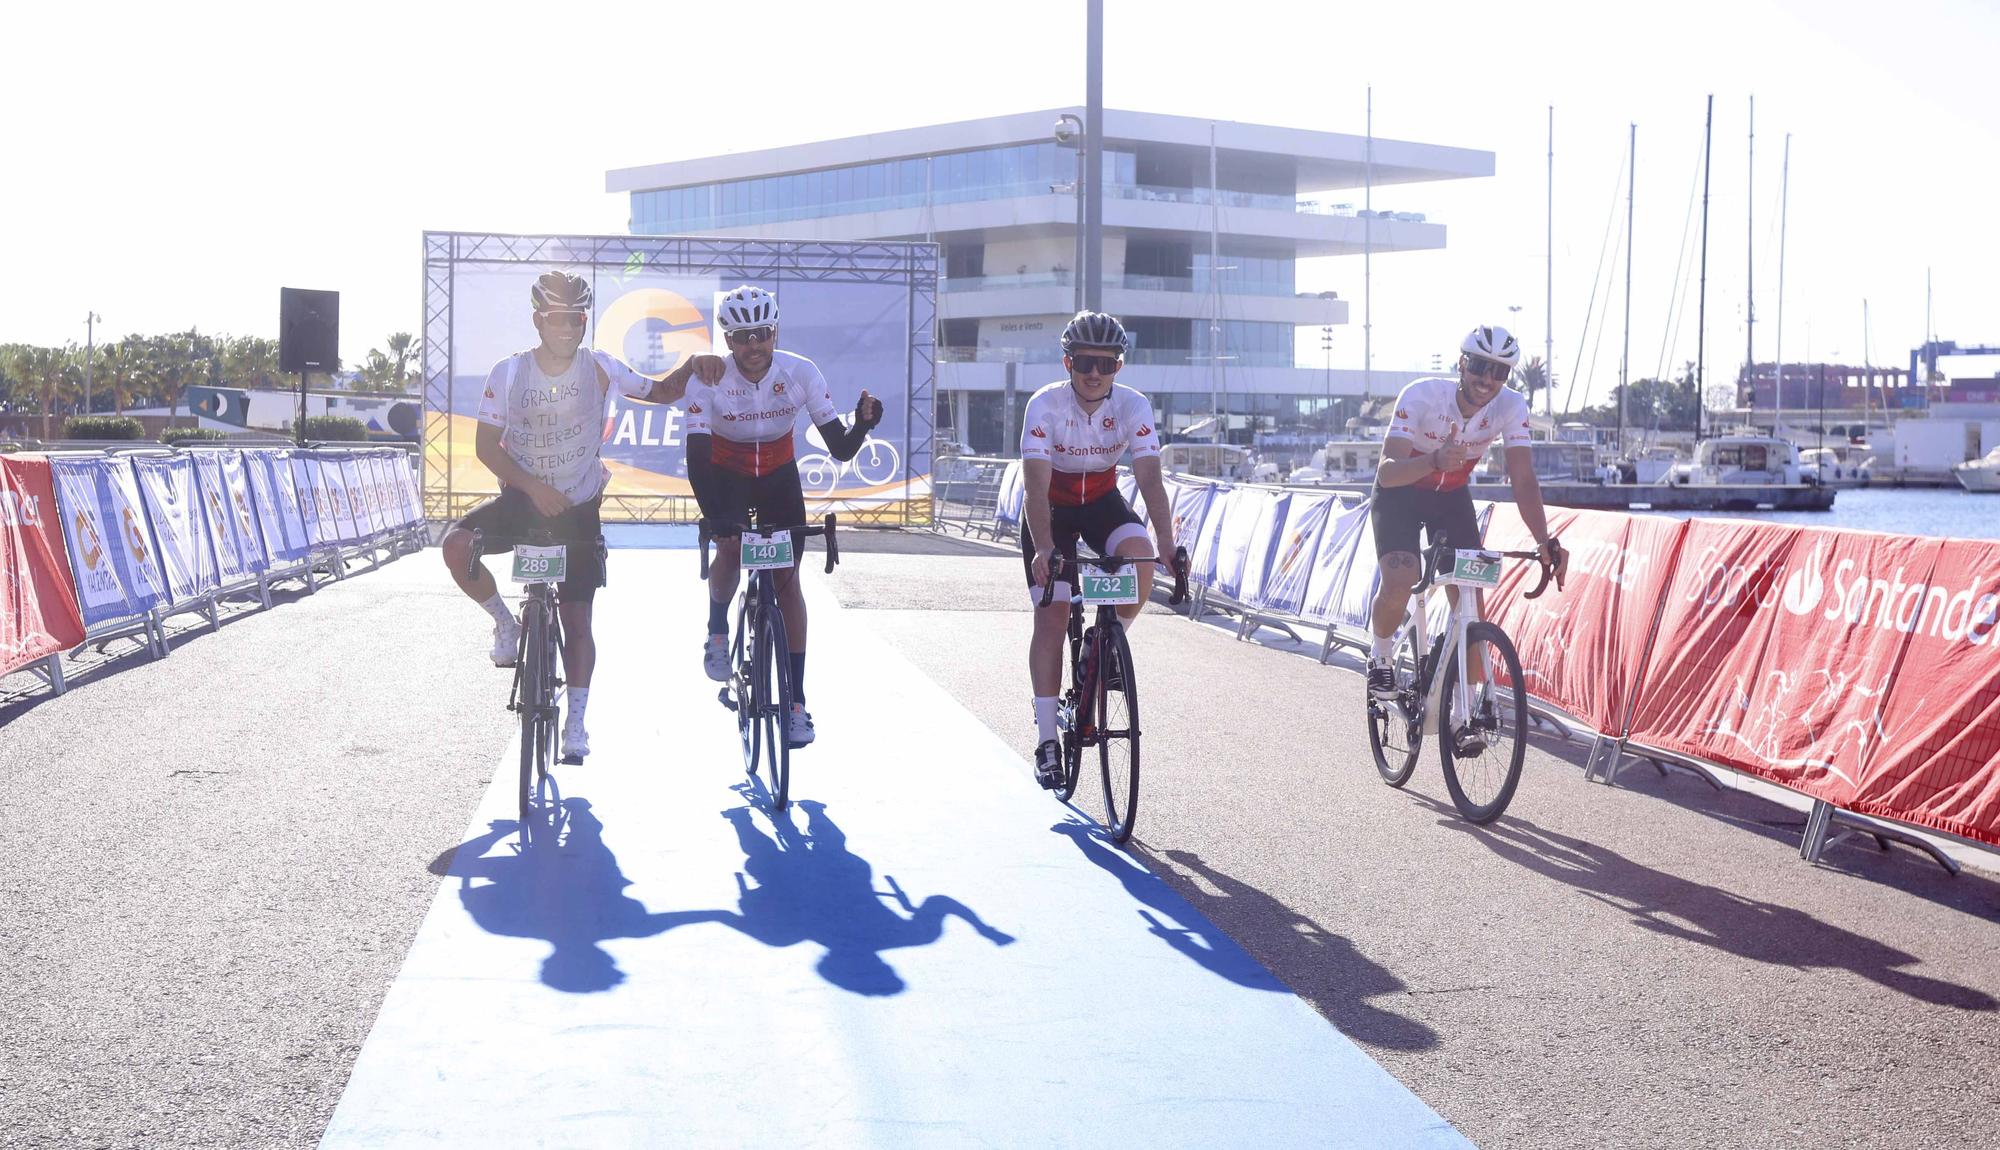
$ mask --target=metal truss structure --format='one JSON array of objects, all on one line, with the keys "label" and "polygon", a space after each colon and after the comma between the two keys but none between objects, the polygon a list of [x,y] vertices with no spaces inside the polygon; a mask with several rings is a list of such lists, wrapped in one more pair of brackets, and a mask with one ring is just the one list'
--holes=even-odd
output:
[{"label": "metal truss structure", "polygon": [[[424,419],[422,471],[423,512],[428,520],[450,522],[494,491],[454,491],[450,463],[457,445],[452,442],[453,290],[461,266],[530,264],[588,268],[592,280],[644,270],[761,283],[780,291],[786,282],[887,284],[905,286],[908,302],[907,405],[902,453],[906,486],[903,498],[877,507],[832,500],[846,518],[879,525],[928,525],[933,507],[928,481],[913,484],[908,477],[931,475],[935,432],[938,245],[924,242],[807,242],[661,236],[561,236],[425,232],[424,237]],[[608,495],[602,508],[605,520],[692,523],[699,515],[691,497],[671,495]]]}]

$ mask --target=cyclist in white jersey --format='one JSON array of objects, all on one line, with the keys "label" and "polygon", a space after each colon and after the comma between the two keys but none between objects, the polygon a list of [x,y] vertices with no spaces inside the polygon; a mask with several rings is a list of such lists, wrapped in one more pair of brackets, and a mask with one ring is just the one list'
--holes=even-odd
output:
[{"label": "cyclist in white jersey", "polygon": [[489,373],[477,416],[475,455],[501,482],[501,494],[480,504],[445,533],[442,554],[457,585],[495,619],[491,658],[498,667],[515,665],[521,629],[483,562],[470,574],[474,529],[493,539],[516,539],[539,526],[567,544],[567,579],[557,586],[567,686],[561,757],[574,763],[589,754],[584,716],[596,657],[591,622],[593,598],[604,577],[597,547],[601,494],[609,476],[600,454],[611,391],[649,403],[673,403],[683,395],[693,364],[685,363],[659,381],[640,375],[612,355],[581,347],[594,297],[589,282],[580,276],[549,270],[532,285],[533,323],[541,338],[537,347],[500,360]]},{"label": "cyclist in white jersey", "polygon": [[[843,424],[822,373],[810,358],[776,349],[779,313],[775,294],[747,284],[727,294],[717,306],[717,316],[732,353],[726,358],[709,355],[694,357],[695,382],[688,389],[684,405],[688,476],[704,517],[713,522],[750,525],[753,510],[758,530],[804,526],[805,510],[795,451],[797,415],[804,409],[835,460],[851,460],[882,417],[882,403],[862,389],[851,426]],[[796,748],[812,743],[816,734],[804,702],[807,613],[795,568],[777,573],[776,589],[790,647],[794,705],[787,719],[787,741]],[[729,678],[727,610],[738,586],[740,559],[736,535],[722,539],[710,568],[708,622],[703,659],[705,673],[716,682]]]},{"label": "cyclist in white jersey", "polygon": [[[1099,554],[1172,556],[1174,548],[1172,504],[1164,489],[1156,415],[1144,394],[1114,382],[1129,342],[1121,323],[1110,315],[1084,310],[1070,321],[1060,337],[1069,378],[1040,388],[1024,409],[1021,445],[1024,504],[1021,544],[1031,601],[1036,605],[1029,657],[1038,742],[1035,759],[1036,778],[1046,789],[1059,786],[1063,775],[1057,732],[1057,705],[1070,596],[1067,578],[1058,580],[1049,606],[1040,606],[1041,588],[1049,581],[1051,557],[1060,549],[1070,571],[1079,537]],[[1153,529],[1150,545],[1144,525],[1117,488],[1116,465],[1128,451]],[[1150,595],[1154,564],[1139,565],[1139,602],[1116,608],[1126,627],[1131,627]]]},{"label": "cyclist in white jersey", "polygon": [[[1549,531],[1530,446],[1529,408],[1522,394],[1504,386],[1520,354],[1517,340],[1502,327],[1476,327],[1462,342],[1458,378],[1423,378],[1410,383],[1400,395],[1384,444],[1370,509],[1380,575],[1371,611],[1372,639],[1367,686],[1378,698],[1393,699],[1396,687],[1390,665],[1392,640],[1405,615],[1412,587],[1421,576],[1419,529],[1433,542],[1441,538],[1455,548],[1477,549],[1483,543],[1468,483],[1473,469],[1496,438],[1502,442],[1507,473],[1521,518],[1552,562],[1559,590],[1566,575],[1567,557]],[[1477,679],[1483,669],[1470,665],[1467,672]]]}]

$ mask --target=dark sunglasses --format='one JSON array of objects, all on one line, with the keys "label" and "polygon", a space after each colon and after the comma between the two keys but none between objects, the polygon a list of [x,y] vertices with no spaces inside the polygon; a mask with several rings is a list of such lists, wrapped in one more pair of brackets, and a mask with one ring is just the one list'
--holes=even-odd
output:
[{"label": "dark sunglasses", "polygon": [[1511,368],[1503,363],[1468,356],[1466,360],[1466,370],[1473,375],[1490,379],[1506,380],[1511,373]]},{"label": "dark sunglasses", "polygon": [[1115,356],[1086,355],[1070,355],[1070,362],[1074,371],[1080,374],[1098,373],[1104,375],[1115,375],[1123,366],[1122,358]]},{"label": "dark sunglasses", "polygon": [[726,333],[726,340],[733,345],[742,345],[765,342],[773,337],[775,331],[770,325],[745,329],[740,329]]},{"label": "dark sunglasses", "polygon": [[587,318],[584,313],[569,311],[553,311],[543,313],[544,323],[559,327],[573,327],[580,328],[584,326]]}]

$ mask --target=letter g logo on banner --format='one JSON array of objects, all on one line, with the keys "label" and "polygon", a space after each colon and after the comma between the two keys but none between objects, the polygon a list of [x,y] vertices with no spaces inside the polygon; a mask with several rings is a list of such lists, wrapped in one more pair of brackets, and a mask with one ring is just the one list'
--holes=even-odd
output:
[{"label": "letter g logo on banner", "polygon": [[1823,546],[1815,543],[1810,559],[1806,565],[1792,573],[1786,580],[1782,601],[1785,608],[1793,614],[1803,616],[1811,614],[1824,595],[1824,582],[1821,571],[1824,561]]}]

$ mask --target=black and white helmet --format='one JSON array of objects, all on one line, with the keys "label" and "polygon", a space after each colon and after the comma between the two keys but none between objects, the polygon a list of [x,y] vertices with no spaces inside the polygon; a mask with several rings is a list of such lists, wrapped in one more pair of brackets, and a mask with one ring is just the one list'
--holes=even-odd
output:
[{"label": "black and white helmet", "polygon": [[1119,349],[1121,356],[1129,347],[1129,338],[1119,319],[1109,314],[1085,310],[1078,312],[1067,324],[1061,335],[1061,348],[1066,355],[1081,347],[1114,347]]},{"label": "black and white helmet", "polygon": [[1463,340],[1461,349],[1464,354],[1478,358],[1501,363],[1511,368],[1517,365],[1520,357],[1520,347],[1515,337],[1504,328],[1497,326],[1482,326],[1474,329]]},{"label": "black and white helmet", "polygon": [[717,306],[717,319],[723,331],[728,332],[751,328],[776,325],[779,318],[778,303],[774,294],[760,287],[745,284],[730,292],[721,299]]},{"label": "black and white helmet", "polygon": [[551,269],[538,277],[530,289],[534,308],[538,312],[565,311],[590,312],[593,302],[593,291],[585,277]]}]

